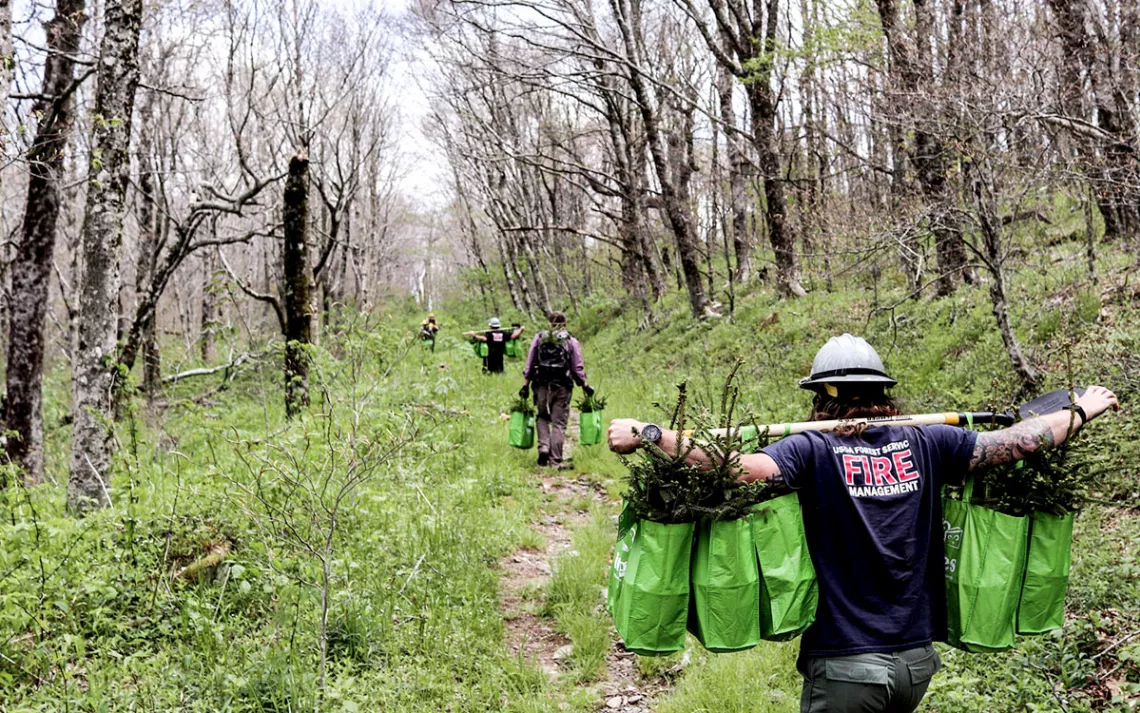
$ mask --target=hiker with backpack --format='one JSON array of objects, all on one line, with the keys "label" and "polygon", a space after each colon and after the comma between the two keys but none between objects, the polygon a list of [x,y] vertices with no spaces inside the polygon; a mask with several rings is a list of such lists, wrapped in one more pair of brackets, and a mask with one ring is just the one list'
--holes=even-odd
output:
[{"label": "hiker with backpack", "polygon": [[494,317],[489,320],[488,330],[482,333],[472,332],[464,333],[474,341],[487,343],[487,352],[483,359],[483,373],[499,374],[504,373],[504,358],[509,341],[518,339],[526,327],[519,325],[514,325],[515,329],[509,332],[502,329],[500,318]]},{"label": "hiker with backpack", "polygon": [[[961,482],[967,473],[1009,463],[1057,446],[1105,411],[1119,408],[1117,397],[1108,389],[1092,385],[1066,409],[1028,418],[1008,428],[980,433],[947,425],[915,426],[880,425],[866,421],[842,424],[832,432],[814,431],[792,434],[739,459],[740,480],[766,482],[798,492],[809,553],[818,576],[819,596],[815,619],[802,636],[797,668],[804,678],[800,713],[909,713],[917,708],[942,661],[931,643],[948,639],[943,544],[943,513],[940,495],[943,484]],[[875,350],[864,339],[847,334],[829,340],[816,354],[810,375],[799,383],[814,394],[810,421],[887,418],[900,414],[887,389],[895,385]],[[625,454],[649,443],[670,455],[684,454],[690,464],[709,463],[710,455],[683,434],[631,419],[614,419],[607,434],[611,450]]]},{"label": "hiker with backpack", "polygon": [[421,323],[421,327],[419,335],[425,346],[433,352],[435,351],[436,336],[440,328],[436,320],[434,313],[429,313],[428,318]]},{"label": "hiker with backpack", "polygon": [[532,341],[524,370],[524,385],[518,394],[525,399],[532,386],[537,414],[538,465],[562,469],[569,466],[563,462],[563,449],[573,387],[577,383],[589,396],[595,392],[588,384],[580,343],[566,330],[566,318],[563,313],[555,311],[549,314],[550,329],[539,332]]}]

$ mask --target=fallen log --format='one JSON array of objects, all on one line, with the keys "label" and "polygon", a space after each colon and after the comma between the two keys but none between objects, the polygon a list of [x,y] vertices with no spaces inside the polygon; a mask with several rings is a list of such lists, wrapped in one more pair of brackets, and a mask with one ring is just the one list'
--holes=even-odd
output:
[{"label": "fallen log", "polygon": [[175,571],[171,577],[172,581],[187,580],[197,577],[221,564],[229,554],[231,546],[229,541],[223,540],[213,544],[204,556]]},{"label": "fallen log", "polygon": [[244,352],[225,364],[212,367],[205,367],[194,369],[163,377],[161,381],[164,384],[174,383],[184,379],[193,377],[213,374],[234,369],[249,360],[259,358],[262,354],[254,353]]}]

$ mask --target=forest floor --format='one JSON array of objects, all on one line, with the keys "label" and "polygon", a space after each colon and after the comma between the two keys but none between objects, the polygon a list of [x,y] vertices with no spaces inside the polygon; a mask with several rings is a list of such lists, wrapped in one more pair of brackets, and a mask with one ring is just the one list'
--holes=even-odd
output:
[{"label": "forest floor", "polygon": [[[500,599],[503,612],[506,645],[511,655],[531,662],[549,677],[557,690],[561,689],[561,679],[572,674],[567,663],[574,648],[570,638],[558,630],[553,620],[542,612],[542,597],[548,586],[559,558],[573,553],[573,532],[587,526],[591,516],[589,503],[612,506],[616,504],[599,481],[585,473],[539,471],[532,477],[542,496],[542,505],[532,526],[539,537],[540,546],[525,546],[503,557],[499,564],[502,574]],[[657,697],[668,688],[668,683],[662,676],[646,677],[639,673],[636,655],[624,649],[615,633],[605,658],[604,672],[588,686],[600,695],[606,709],[628,713],[649,713]],[[576,413],[567,431],[567,457],[572,458],[576,436]],[[563,699],[558,707],[567,707]]]}]

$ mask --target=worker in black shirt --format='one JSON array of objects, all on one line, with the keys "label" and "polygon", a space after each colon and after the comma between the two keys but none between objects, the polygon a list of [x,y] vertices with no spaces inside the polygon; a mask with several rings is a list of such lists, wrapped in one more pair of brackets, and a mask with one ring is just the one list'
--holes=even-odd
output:
[{"label": "worker in black shirt", "polygon": [[500,320],[496,317],[489,320],[489,329],[483,333],[469,332],[465,335],[476,341],[486,342],[488,347],[487,355],[484,359],[483,371],[487,373],[496,373],[500,374],[504,372],[504,359],[507,341],[517,339],[526,328],[520,324],[512,333],[502,329]]}]

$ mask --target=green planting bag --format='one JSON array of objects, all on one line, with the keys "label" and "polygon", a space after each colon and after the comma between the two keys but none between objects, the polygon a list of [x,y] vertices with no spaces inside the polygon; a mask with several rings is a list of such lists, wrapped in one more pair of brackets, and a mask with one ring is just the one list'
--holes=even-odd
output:
[{"label": "green planting bag", "polygon": [[522,356],[519,343],[517,339],[512,339],[505,342],[505,355],[510,358],[518,358]]},{"label": "green planting bag", "polygon": [[424,349],[429,351],[433,350],[434,344],[434,339],[424,339],[420,341],[422,341],[422,345]]},{"label": "green planting bag", "polygon": [[602,411],[580,413],[580,445],[587,446],[601,444],[604,432],[603,425]]},{"label": "green planting bag", "polygon": [[489,349],[486,342],[478,341],[474,341],[473,346],[474,354],[478,357],[483,358],[487,357],[489,353]]},{"label": "green planting bag", "polygon": [[620,539],[612,562],[607,601],[617,630],[627,649],[641,655],[663,655],[684,649],[690,589],[690,565],[694,527],[694,523],[666,524],[639,519]]},{"label": "green planting bag", "polygon": [[510,417],[508,442],[510,446],[523,449],[529,449],[534,446],[535,436],[535,417],[519,411],[513,411]]},{"label": "green planting bag", "polygon": [[692,560],[689,630],[706,649],[715,652],[729,652],[752,648],[760,642],[760,619],[757,615],[760,604],[760,577],[753,545],[750,521],[746,518],[732,521],[704,521],[698,525]]},{"label": "green planting bag", "polygon": [[612,613],[615,609],[616,599],[620,590],[619,583],[625,571],[625,564],[628,560],[637,521],[630,509],[628,501],[624,501],[618,521],[618,540],[613,554],[607,588],[607,610]]},{"label": "green planting bag", "polygon": [[818,597],[818,583],[808,548],[798,494],[792,493],[756,505],[751,516],[751,532],[760,575],[759,609],[761,638],[778,641],[791,639],[800,634],[814,621]]},{"label": "green planting bag", "polygon": [[754,425],[741,426],[738,433],[741,442],[740,449],[741,453],[755,453],[759,447],[758,427]]},{"label": "green planting bag", "polygon": [[973,479],[967,477],[962,501],[943,497],[944,538],[947,603],[948,643],[963,650],[980,653],[1000,651],[1014,646],[1019,601],[1025,572],[1029,519],[1005,514],[971,503]]},{"label": "green planting bag", "polygon": [[1017,634],[1038,634],[1063,627],[1064,621],[1064,608],[1070,570],[1070,558],[1074,517],[1071,513],[1061,517],[1036,511],[1030,518],[1028,547],[1024,580],[1017,612]]}]

